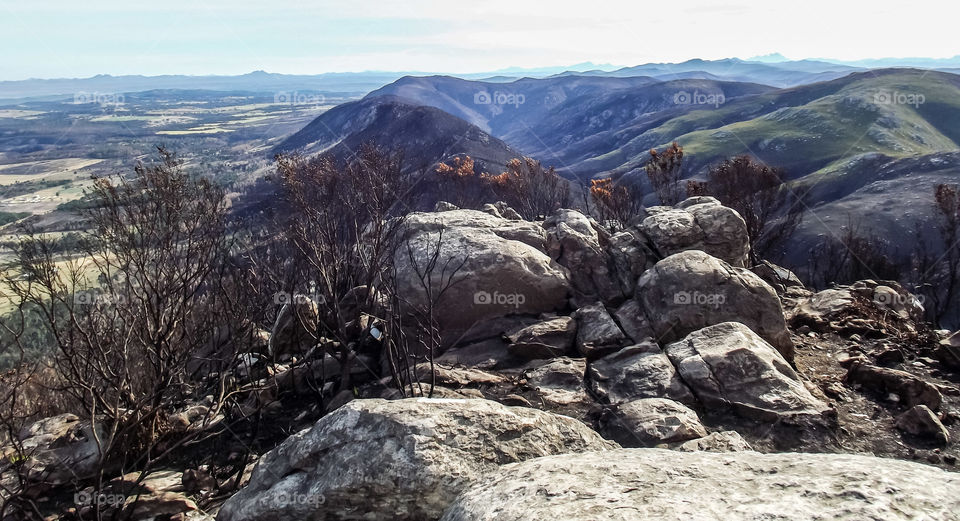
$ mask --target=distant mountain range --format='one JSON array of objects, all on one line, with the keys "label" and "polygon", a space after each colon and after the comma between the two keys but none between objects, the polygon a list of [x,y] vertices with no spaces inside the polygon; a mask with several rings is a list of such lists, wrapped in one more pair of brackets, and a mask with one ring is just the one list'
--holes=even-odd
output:
[{"label": "distant mountain range", "polygon": [[283,144],[286,149],[311,143],[314,151],[332,145],[328,129],[342,129],[340,139],[370,122],[368,111],[378,104],[399,102],[436,108],[470,124],[517,149],[579,177],[607,174],[629,174],[640,170],[649,150],[677,139],[686,147],[692,176],[723,157],[739,153],[752,153],[772,164],[783,166],[798,178],[859,154],[876,152],[895,157],[953,151],[960,139],[960,76],[940,72],[900,69],[855,72],[838,79],[783,90],[753,83],[695,79],[660,81],[646,76],[612,77],[571,75],[495,83],[440,76],[403,78],[366,96],[363,100],[345,104],[318,117],[315,123]]},{"label": "distant mountain range", "polygon": [[[709,166],[728,156],[745,153],[786,169],[797,189],[809,191],[812,210],[793,246],[792,257],[801,257],[822,234],[833,233],[847,222],[847,213],[870,229],[894,230],[898,237],[910,237],[919,222],[930,223],[933,187],[936,182],[960,182],[960,75],[915,69],[848,70],[839,78],[782,89],[756,83],[731,81],[692,77],[665,81],[655,76],[580,73],[505,82],[474,81],[446,76],[406,77],[329,111],[280,145],[279,150],[303,149],[310,153],[346,145],[352,148],[367,138],[389,147],[402,146],[411,155],[435,162],[460,153],[478,157],[488,172],[519,153],[537,158],[572,178],[631,176],[644,184],[643,167],[651,150],[678,140],[685,148],[686,178],[702,178]],[[730,62],[728,75],[760,70],[753,64]],[[659,72],[654,65],[637,70]],[[688,65],[708,69],[703,62]],[[412,107],[432,109],[422,114]],[[814,61],[802,65],[816,70]]]},{"label": "distant mountain range", "polygon": [[786,87],[834,79],[843,76],[861,68],[821,61],[808,60],[775,62],[755,62],[732,58],[712,61],[696,59],[678,63],[655,63],[623,68],[611,71],[563,72],[566,75],[572,74],[621,77],[638,76],[648,76],[663,80],[696,78],[759,83],[777,87]]},{"label": "distant mountain range", "polygon": [[[647,76],[657,80],[690,79],[706,79],[757,83],[778,87],[794,86],[837,78],[859,69],[899,66],[906,66],[947,70],[960,69],[960,57],[945,59],[884,59],[843,62],[835,60],[788,60],[780,55],[774,54],[745,60],[735,58],[716,60],[690,60],[680,63],[654,63],[625,67],[586,62],[565,67],[507,68],[494,71],[455,75],[463,79],[507,82],[526,77],[537,78],[561,75],[601,76],[618,77]],[[332,73],[312,75],[289,75],[257,71],[246,74],[233,76],[194,76],[176,75],[148,76],[132,75],[122,76],[100,75],[88,78],[34,79],[0,82],[0,99],[43,98],[70,96],[88,92],[123,93],[160,89],[215,90],[220,91],[265,92],[302,91],[362,95],[406,76],[424,76],[437,74],[424,71],[375,71]]]}]

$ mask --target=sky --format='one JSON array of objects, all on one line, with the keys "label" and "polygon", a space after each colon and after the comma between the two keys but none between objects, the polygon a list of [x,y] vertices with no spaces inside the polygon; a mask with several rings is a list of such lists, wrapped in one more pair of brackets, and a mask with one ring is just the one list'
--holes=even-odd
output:
[{"label": "sky", "polygon": [[692,59],[746,58],[778,52],[791,59],[814,58],[854,59],[896,57],[950,57],[960,54],[956,25],[960,17],[960,1],[765,0],[650,2],[643,1],[419,0],[390,1],[372,0],[321,1],[167,0],[146,3],[139,0],[0,0],[0,80],[94,76],[98,74],[241,74],[256,70],[293,74],[374,70],[463,73],[492,71],[510,67],[562,66],[588,61],[622,66]]}]

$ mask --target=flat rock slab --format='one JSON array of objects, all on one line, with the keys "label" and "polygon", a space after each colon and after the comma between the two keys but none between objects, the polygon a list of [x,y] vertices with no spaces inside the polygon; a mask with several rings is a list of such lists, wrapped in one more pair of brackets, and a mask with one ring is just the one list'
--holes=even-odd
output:
[{"label": "flat rock slab", "polygon": [[614,520],[808,521],[813,520],[960,520],[960,475],[917,463],[857,455],[788,453],[784,454],[680,452],[658,449],[622,449],[613,451],[545,457],[502,467],[497,473],[465,491],[447,511],[441,521]]}]

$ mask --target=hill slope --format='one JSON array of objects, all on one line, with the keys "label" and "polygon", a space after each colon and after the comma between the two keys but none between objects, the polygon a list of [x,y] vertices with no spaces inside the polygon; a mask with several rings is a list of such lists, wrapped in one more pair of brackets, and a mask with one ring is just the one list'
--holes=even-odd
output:
[{"label": "hill slope", "polygon": [[633,123],[563,150],[564,158],[572,169],[589,174],[611,171],[623,173],[637,171],[646,159],[646,150],[678,139],[688,152],[690,175],[720,158],[741,153],[752,153],[768,163],[787,168],[794,177],[801,177],[838,162],[871,152],[881,153],[894,158],[958,150],[960,141],[960,76],[938,72],[903,69],[892,69],[853,74],[837,80],[764,93],[753,97],[736,99],[716,107],[707,105],[679,114],[661,114],[639,119]]},{"label": "hill slope", "polygon": [[569,101],[607,95],[612,92],[621,92],[656,83],[655,79],[644,77],[619,78],[570,76],[541,79],[526,78],[508,82],[473,81],[446,76],[412,77],[402,78],[367,95],[367,99],[385,96],[395,96],[413,104],[435,107],[467,121],[497,136],[503,136],[538,121]]},{"label": "hill slope", "polygon": [[309,155],[327,150],[341,157],[350,157],[364,142],[372,142],[389,149],[403,149],[408,158],[415,158],[416,164],[411,167],[428,166],[456,155],[466,154],[478,161],[478,167],[490,171],[498,171],[511,159],[522,155],[502,141],[491,136],[476,126],[435,108],[410,104],[392,96],[381,96],[343,104],[321,115],[305,127],[285,140],[273,150],[277,153],[297,150]]}]

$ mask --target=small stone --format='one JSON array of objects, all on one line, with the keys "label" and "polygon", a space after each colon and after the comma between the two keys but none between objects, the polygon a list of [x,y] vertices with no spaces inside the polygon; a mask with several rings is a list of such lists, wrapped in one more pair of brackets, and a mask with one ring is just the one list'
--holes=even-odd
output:
[{"label": "small stone", "polygon": [[897,418],[896,425],[902,431],[915,435],[929,438],[943,445],[949,444],[950,440],[950,434],[933,411],[925,405],[917,405],[908,410]]},{"label": "small stone", "polygon": [[892,349],[882,352],[876,357],[877,363],[879,365],[887,367],[891,367],[904,362],[905,358],[903,352],[898,349]]},{"label": "small stone", "polygon": [[525,398],[519,395],[514,394],[510,394],[503,397],[500,401],[503,405],[512,406],[516,406],[533,407],[531,403]]},{"label": "small stone", "polygon": [[842,385],[837,382],[833,382],[823,388],[824,393],[830,398],[839,399],[843,397],[844,393],[844,389]]}]

